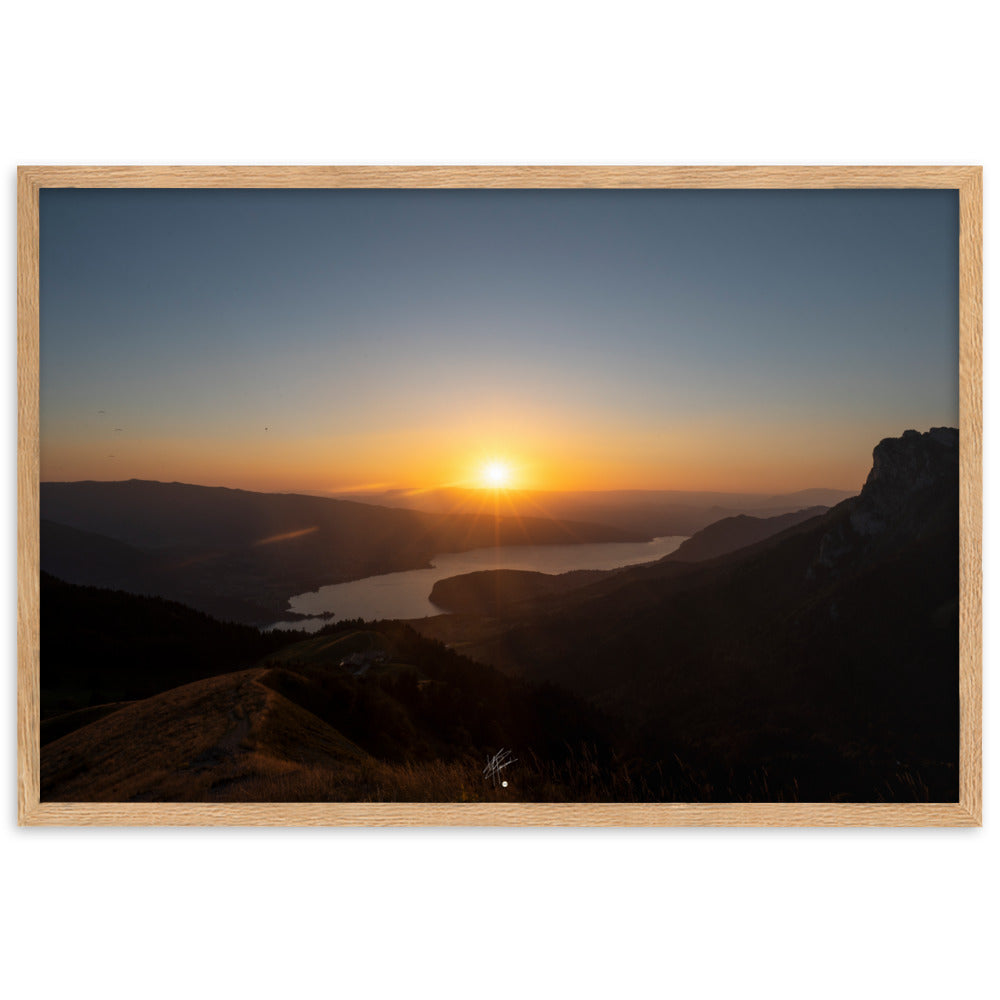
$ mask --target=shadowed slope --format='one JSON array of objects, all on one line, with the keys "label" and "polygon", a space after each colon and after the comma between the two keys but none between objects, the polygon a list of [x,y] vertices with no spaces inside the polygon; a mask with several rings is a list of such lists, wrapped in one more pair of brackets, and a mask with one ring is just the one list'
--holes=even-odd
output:
[{"label": "shadowed slope", "polygon": [[143,698],[198,679],[252,666],[262,657],[296,640],[300,633],[264,633],[253,627],[220,622],[201,612],[172,601],[68,583],[42,573],[40,591],[41,654],[40,667],[42,718],[109,703]]},{"label": "shadowed slope", "polygon": [[763,518],[740,515],[723,519],[704,528],[681,544],[677,550],[665,558],[675,562],[694,562],[714,558],[741,549],[775,535],[788,528],[825,513],[828,507],[812,507],[806,509],[770,518]]}]

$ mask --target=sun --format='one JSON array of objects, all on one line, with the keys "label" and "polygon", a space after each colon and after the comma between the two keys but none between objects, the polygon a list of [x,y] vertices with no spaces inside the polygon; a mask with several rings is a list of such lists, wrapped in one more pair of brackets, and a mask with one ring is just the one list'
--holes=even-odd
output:
[{"label": "sun", "polygon": [[510,465],[501,460],[491,460],[483,466],[480,476],[483,485],[495,489],[503,488],[510,485],[512,477]]}]

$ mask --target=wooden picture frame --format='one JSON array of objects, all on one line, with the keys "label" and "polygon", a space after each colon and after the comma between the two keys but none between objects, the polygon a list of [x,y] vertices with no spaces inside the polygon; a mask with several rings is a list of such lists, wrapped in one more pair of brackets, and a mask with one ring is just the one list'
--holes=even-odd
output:
[{"label": "wooden picture frame", "polygon": [[[982,169],[976,166],[888,167],[659,167],[655,166],[507,167],[140,167],[24,166],[18,170],[18,779],[18,818],[21,825],[249,825],[638,826],[978,826],[982,821],[981,693],[982,381]],[[62,803],[40,801],[39,561],[39,190],[64,187],[83,188],[553,188],[830,189],[931,188],[957,190],[959,201],[960,558],[960,721],[959,800],[955,803],[899,804],[796,803],[520,804],[515,803],[361,804]]]}]

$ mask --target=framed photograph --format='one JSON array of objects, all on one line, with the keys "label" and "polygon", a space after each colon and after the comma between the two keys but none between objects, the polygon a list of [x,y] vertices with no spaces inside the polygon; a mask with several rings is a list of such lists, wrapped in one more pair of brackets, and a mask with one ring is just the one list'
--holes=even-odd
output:
[{"label": "framed photograph", "polygon": [[19,820],[22,824],[317,825],[979,825],[981,821],[981,515],[982,184],[980,167],[37,167],[18,171],[19,588],[18,681]]}]

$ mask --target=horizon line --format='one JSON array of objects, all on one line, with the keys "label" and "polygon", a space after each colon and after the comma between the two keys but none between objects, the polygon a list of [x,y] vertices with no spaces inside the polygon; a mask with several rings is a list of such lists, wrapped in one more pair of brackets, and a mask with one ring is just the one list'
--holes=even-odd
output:
[{"label": "horizon line", "polygon": [[446,485],[438,487],[394,487],[379,491],[353,490],[349,488],[326,490],[311,488],[275,489],[253,489],[241,486],[213,485],[176,480],[162,480],[131,477],[127,479],[38,480],[40,486],[151,484],[169,486],[186,486],[202,489],[218,489],[240,492],[277,495],[297,495],[333,499],[349,498],[351,494],[370,497],[392,495],[405,496],[451,491],[489,495],[588,494],[677,494],[681,495],[704,494],[724,496],[783,497],[812,492],[836,492],[856,495],[862,487],[811,486],[788,490],[728,490],[712,489],[640,488],[630,487],[595,489],[590,488],[554,490],[550,489],[528,489]]}]

